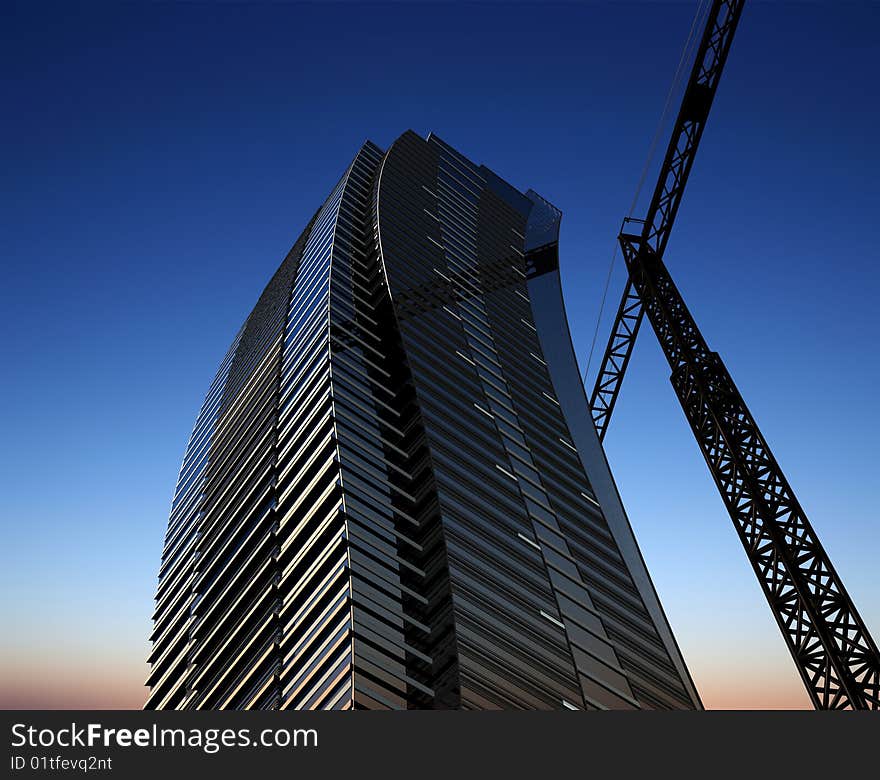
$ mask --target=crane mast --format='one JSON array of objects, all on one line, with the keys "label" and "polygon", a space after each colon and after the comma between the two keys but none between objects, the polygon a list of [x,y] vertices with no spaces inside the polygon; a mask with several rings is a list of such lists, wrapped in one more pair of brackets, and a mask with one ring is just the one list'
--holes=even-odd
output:
[{"label": "crane mast", "polygon": [[672,385],[815,708],[880,710],[880,653],[736,386],[718,354],[710,350],[664,264],[662,257],[727,52],[742,8],[742,2],[715,2],[712,6],[666,159],[641,234],[621,232],[619,240],[628,273],[627,285],[591,401],[597,431],[604,436],[642,318],[646,313],[671,369]]},{"label": "crane mast", "polygon": [[[744,0],[728,0],[712,3],[694,62],[646,218],[642,223],[642,239],[662,258],[673,225],[741,12]],[[643,317],[642,303],[628,278],[590,400],[592,416],[601,441],[604,437]]]}]

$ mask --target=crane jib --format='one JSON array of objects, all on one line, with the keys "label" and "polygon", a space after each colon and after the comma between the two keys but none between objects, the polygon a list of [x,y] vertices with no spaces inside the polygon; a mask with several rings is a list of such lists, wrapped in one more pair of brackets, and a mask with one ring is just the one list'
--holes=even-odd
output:
[{"label": "crane jib", "polygon": [[672,385],[815,708],[880,710],[880,653],[786,478],[719,355],[710,350],[662,259],[743,3],[713,2],[673,134],[640,236],[622,232],[618,238],[629,275],[589,405],[600,440],[604,437],[643,317],[646,313],[670,366]]}]

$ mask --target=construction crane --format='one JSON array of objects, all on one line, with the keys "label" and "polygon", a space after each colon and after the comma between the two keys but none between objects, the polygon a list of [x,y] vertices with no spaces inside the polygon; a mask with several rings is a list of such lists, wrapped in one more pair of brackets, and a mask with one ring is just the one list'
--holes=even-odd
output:
[{"label": "construction crane", "polygon": [[[718,353],[710,350],[663,262],[663,256],[742,9],[744,0],[715,0],[711,5],[671,139],[645,220],[626,219],[618,240],[629,275],[591,398],[591,413],[600,438],[604,438],[643,317],[647,315],[671,369],[671,382],[815,708],[880,710],[880,653]],[[626,232],[628,224],[641,224],[640,232]]]}]

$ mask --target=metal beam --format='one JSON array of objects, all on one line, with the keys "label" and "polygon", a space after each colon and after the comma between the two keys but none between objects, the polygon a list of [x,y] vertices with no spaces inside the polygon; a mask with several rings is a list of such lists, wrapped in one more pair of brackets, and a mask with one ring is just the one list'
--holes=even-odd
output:
[{"label": "metal beam", "polygon": [[[662,258],[683,194],[743,7],[744,0],[716,0],[711,6],[667,150],[643,226],[641,238]],[[636,294],[628,280],[590,399],[591,411],[600,439],[604,438],[636,339],[643,314]]]},{"label": "metal beam", "polygon": [[744,401],[718,354],[710,350],[661,259],[641,236],[621,234],[620,241],[630,278],[672,369],[671,382],[812,701],[820,709],[880,709],[880,653]]}]

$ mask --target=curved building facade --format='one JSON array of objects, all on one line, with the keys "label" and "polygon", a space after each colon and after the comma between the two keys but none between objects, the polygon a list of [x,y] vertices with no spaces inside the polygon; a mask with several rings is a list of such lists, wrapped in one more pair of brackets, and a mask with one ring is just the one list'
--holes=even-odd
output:
[{"label": "curved building facade", "polygon": [[590,419],[565,319],[558,270],[559,211],[532,191],[523,194],[437,139],[406,132],[386,152],[367,142],[292,248],[230,346],[199,414],[183,462],[169,520],[156,599],[147,709],[372,709],[563,709],[694,708],[701,705],[650,581]]}]

